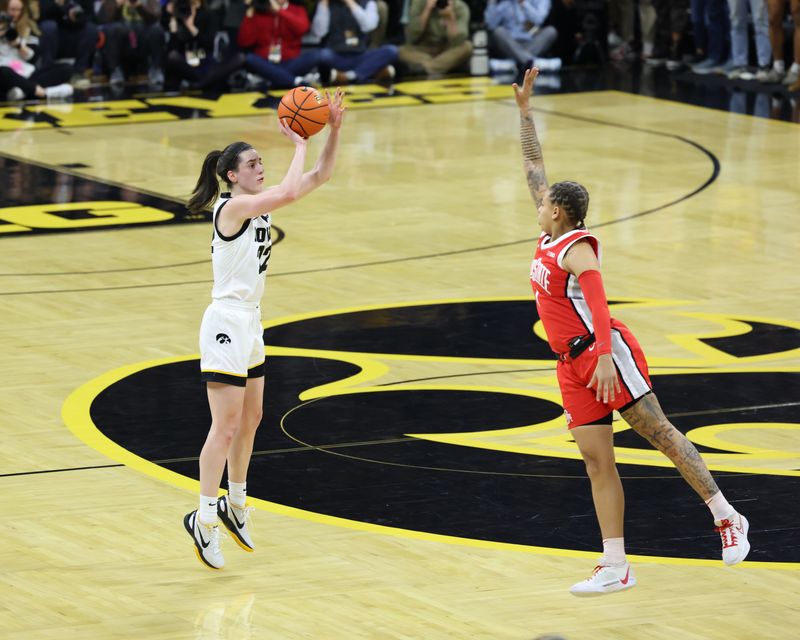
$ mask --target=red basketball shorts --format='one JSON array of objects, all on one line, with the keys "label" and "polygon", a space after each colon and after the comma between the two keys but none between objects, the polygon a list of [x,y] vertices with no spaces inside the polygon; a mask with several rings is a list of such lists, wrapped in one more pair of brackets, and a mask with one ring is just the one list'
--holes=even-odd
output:
[{"label": "red basketball shorts", "polygon": [[651,390],[652,386],[644,353],[631,331],[623,324],[615,321],[611,332],[612,356],[617,372],[622,393],[616,393],[614,400],[607,403],[596,400],[596,388],[587,388],[597,365],[597,355],[595,343],[586,349],[574,360],[559,361],[557,367],[557,375],[567,422],[568,428],[590,424],[608,415],[612,410],[621,408],[640,398]]}]

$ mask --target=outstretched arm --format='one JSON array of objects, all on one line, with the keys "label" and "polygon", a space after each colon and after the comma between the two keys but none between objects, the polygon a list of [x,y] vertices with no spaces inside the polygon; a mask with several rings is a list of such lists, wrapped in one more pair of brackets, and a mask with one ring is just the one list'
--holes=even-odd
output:
[{"label": "outstretched arm", "polygon": [[231,200],[224,208],[224,217],[236,224],[236,229],[246,218],[254,218],[292,203],[300,197],[300,192],[306,155],[307,141],[290,128],[284,120],[279,120],[278,124],[281,132],[295,144],[295,153],[288,169],[282,181],[277,185],[269,187],[259,194],[241,194]]},{"label": "outstretched arm", "polygon": [[303,174],[298,197],[302,197],[320,186],[330,178],[333,172],[339,143],[339,134],[344,112],[344,93],[341,88],[337,88],[333,98],[325,90],[325,96],[329,103],[328,138],[313,169]]},{"label": "outstretched arm", "polygon": [[515,92],[516,101],[520,111],[520,135],[523,158],[523,164],[528,183],[529,189],[537,207],[541,206],[548,187],[541,147],[537,136],[532,113],[529,104],[530,97],[539,69],[534,67],[525,71],[522,87],[514,83],[512,86]]}]

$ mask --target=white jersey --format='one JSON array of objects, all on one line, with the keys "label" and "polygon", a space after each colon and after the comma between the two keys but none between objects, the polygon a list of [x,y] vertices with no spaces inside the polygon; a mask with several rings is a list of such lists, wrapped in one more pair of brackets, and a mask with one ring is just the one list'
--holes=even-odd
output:
[{"label": "white jersey", "polygon": [[211,247],[214,282],[212,293],[213,300],[218,301],[236,302],[255,307],[259,305],[264,290],[265,274],[271,252],[271,218],[269,214],[246,220],[237,233],[231,236],[225,236],[220,233],[217,226],[217,218],[220,211],[231,198],[230,193],[222,193],[213,207],[213,225],[214,229]]}]

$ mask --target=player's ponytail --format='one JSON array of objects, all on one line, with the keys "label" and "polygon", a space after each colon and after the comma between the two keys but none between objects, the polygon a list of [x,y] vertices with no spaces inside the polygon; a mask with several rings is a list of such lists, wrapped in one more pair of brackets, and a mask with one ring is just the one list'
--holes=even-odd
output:
[{"label": "player's ponytail", "polygon": [[214,150],[207,154],[202,166],[201,172],[187,207],[191,213],[199,213],[205,211],[208,207],[217,197],[219,193],[219,186],[216,169],[218,161],[222,155],[222,151],[218,150]]},{"label": "player's ponytail", "polygon": [[239,157],[242,152],[254,148],[249,143],[238,141],[228,145],[224,150],[214,150],[207,155],[203,163],[200,176],[187,206],[190,212],[199,213],[205,210],[215,201],[219,194],[219,180],[223,180],[229,189],[232,185],[228,177],[228,172],[237,170],[239,163]]}]

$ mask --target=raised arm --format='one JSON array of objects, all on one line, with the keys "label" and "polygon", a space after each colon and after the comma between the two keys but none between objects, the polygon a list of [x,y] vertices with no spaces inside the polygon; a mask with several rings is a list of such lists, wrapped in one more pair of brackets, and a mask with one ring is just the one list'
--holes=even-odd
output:
[{"label": "raised arm", "polygon": [[532,113],[529,102],[536,78],[539,72],[538,68],[534,67],[525,71],[522,88],[515,82],[512,86],[515,92],[515,98],[520,111],[520,135],[523,159],[523,165],[530,191],[537,207],[541,206],[548,187],[541,147],[537,136]]},{"label": "raised arm", "polygon": [[339,143],[339,135],[345,109],[344,104],[344,91],[338,87],[332,99],[327,90],[324,92],[330,107],[328,125],[329,131],[327,140],[313,169],[303,174],[300,185],[298,197],[302,197],[320,186],[330,179],[334,169]]},{"label": "raised arm", "polygon": [[283,121],[278,121],[281,132],[295,143],[295,152],[289,167],[283,179],[278,185],[272,186],[257,194],[241,194],[234,198],[225,206],[223,215],[233,222],[240,223],[249,218],[254,218],[294,202],[300,197],[307,146],[307,140],[298,135]]}]

